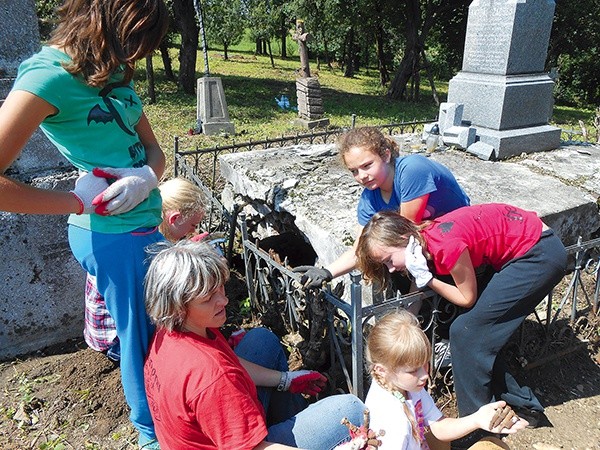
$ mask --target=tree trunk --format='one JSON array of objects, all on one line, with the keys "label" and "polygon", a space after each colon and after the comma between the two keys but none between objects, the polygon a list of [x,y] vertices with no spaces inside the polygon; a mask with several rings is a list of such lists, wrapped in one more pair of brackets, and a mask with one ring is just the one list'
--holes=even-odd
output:
[{"label": "tree trunk", "polygon": [[155,84],[154,70],[153,69],[152,55],[148,55],[146,58],[146,76],[148,84],[148,96],[149,98],[148,103],[153,105],[156,101]]},{"label": "tree trunk", "polygon": [[384,34],[382,26],[378,24],[375,37],[376,43],[376,51],[379,74],[380,81],[380,85],[383,86],[387,85],[389,83],[390,79],[389,73],[387,69],[384,46]]},{"label": "tree trunk", "polygon": [[331,63],[331,59],[329,55],[329,53],[327,41],[325,38],[325,36],[323,36],[323,45],[325,57],[327,65],[330,70],[333,70],[333,67]]},{"label": "tree trunk", "polygon": [[271,48],[270,40],[268,41],[267,42],[268,53],[269,55],[272,68],[275,68],[273,56]]},{"label": "tree trunk", "polygon": [[160,51],[165,73],[166,78],[170,80],[176,80],[173,72],[171,59],[168,50],[167,44],[163,40],[160,45],[159,49]]},{"label": "tree trunk", "polygon": [[173,10],[176,22],[180,29],[181,39],[181,45],[179,57],[180,67],[178,82],[179,86],[188,94],[194,94],[196,83],[196,64],[199,36],[199,29],[196,20],[196,15],[193,0],[173,0]]},{"label": "tree trunk", "polygon": [[437,92],[430,64],[426,56],[424,49],[421,53],[421,54],[427,74],[431,89],[432,89],[432,95],[436,106],[440,106],[440,101]]},{"label": "tree trunk", "polygon": [[354,73],[354,57],[353,53],[354,47],[354,27],[352,26],[349,30],[345,40],[344,61],[344,77],[353,77]]},{"label": "tree trunk", "polygon": [[392,99],[398,100],[407,99],[407,85],[413,74],[414,48],[407,48],[404,56],[397,70],[388,90],[387,96]]},{"label": "tree trunk", "polygon": [[287,58],[287,47],[286,49],[288,31],[285,24],[286,23],[285,18],[286,17],[282,17],[280,33],[281,45],[281,58],[283,59]]},{"label": "tree trunk", "polygon": [[[407,85],[413,76],[416,68],[418,68],[419,57],[422,47],[419,32],[421,25],[421,12],[419,0],[411,0],[407,2],[407,18],[405,31],[406,41],[403,58],[397,70],[388,90],[387,96],[392,99],[398,100],[407,98]],[[413,89],[413,96],[415,91]]]},{"label": "tree trunk", "polygon": [[228,47],[227,43],[223,43],[224,53],[224,60],[228,60]]}]

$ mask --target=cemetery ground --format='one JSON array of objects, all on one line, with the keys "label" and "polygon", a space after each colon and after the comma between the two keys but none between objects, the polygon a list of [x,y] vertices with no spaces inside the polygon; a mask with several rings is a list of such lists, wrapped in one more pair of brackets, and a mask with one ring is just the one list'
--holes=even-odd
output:
[{"label": "cemetery ground", "polygon": [[[50,450],[76,449],[80,450],[132,450],[136,448],[137,434],[128,421],[128,411],[121,388],[119,368],[103,355],[88,348],[82,339],[75,339],[42,351],[0,364],[0,448],[7,450],[39,449]],[[544,405],[551,424],[542,428],[525,430],[506,439],[512,449],[554,450],[558,449],[591,450],[600,449],[600,321],[597,315],[593,315],[584,301],[575,323],[569,324],[570,304],[566,305],[552,329],[548,340],[533,314],[526,322],[521,332],[517,333],[506,347],[506,352],[519,379],[533,387]],[[225,334],[241,325],[247,327],[261,325],[260,320],[250,319],[245,309],[247,293],[243,278],[235,270],[226,290],[230,299]],[[452,395],[439,394],[438,404],[447,415],[454,416],[456,412]],[[555,293],[557,299],[569,280],[567,276]],[[290,366],[301,364],[294,352],[290,358]]]}]

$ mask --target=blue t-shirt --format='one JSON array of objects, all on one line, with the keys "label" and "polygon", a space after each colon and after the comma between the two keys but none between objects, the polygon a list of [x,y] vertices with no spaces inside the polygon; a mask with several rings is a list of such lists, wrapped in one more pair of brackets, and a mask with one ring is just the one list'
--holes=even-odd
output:
[{"label": "blue t-shirt", "polygon": [[[58,109],[58,113],[45,119],[39,126],[49,139],[74,166],[83,171],[89,172],[95,167],[132,168],[147,164],[146,151],[135,129],[142,115],[142,105],[131,84],[125,85],[118,83],[123,76],[117,73],[104,88],[90,87],[81,78],[73,76],[62,67],[62,63],[71,61],[66,54],[51,47],[43,47],[41,51],[23,62],[20,66],[13,89],[27,91],[43,99]],[[146,200],[127,213],[111,216],[102,216],[95,214],[70,215],[69,222],[82,228],[105,233],[125,233],[138,228],[157,226],[161,221],[161,199],[159,189],[154,189]]]},{"label": "blue t-shirt", "polygon": [[364,189],[359,200],[357,211],[358,221],[361,226],[365,226],[374,214],[383,210],[391,210],[398,211],[401,204],[415,199],[424,195],[429,194],[428,202],[423,216],[424,220],[432,219],[456,209],[470,204],[470,199],[460,186],[449,169],[441,164],[421,155],[411,155],[403,157],[397,157],[395,163],[394,188],[390,200],[386,203],[381,195],[380,189],[370,190]]}]

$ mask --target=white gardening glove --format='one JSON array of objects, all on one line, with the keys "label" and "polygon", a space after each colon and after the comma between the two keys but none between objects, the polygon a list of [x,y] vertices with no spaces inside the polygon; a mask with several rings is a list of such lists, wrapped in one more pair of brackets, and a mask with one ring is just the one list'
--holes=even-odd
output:
[{"label": "white gardening glove", "polygon": [[414,237],[410,236],[405,255],[405,262],[406,268],[413,277],[414,277],[416,286],[419,288],[426,286],[429,281],[433,278],[433,276],[429,269],[426,258],[423,254],[422,247]]},{"label": "white gardening glove", "polygon": [[125,213],[131,210],[147,198],[152,190],[158,186],[158,180],[154,172],[150,166],[145,165],[140,168],[94,168],[93,172],[96,176],[115,180],[103,194],[98,196],[93,200],[93,204],[97,206],[95,212],[101,215],[115,215]]},{"label": "white gardening glove", "polygon": [[74,190],[70,191],[78,201],[80,205],[80,211],[76,214],[90,214],[94,212],[95,206],[93,203],[94,198],[106,190],[110,186],[105,178],[98,177],[89,171],[88,173],[82,173],[75,182],[75,186]]}]

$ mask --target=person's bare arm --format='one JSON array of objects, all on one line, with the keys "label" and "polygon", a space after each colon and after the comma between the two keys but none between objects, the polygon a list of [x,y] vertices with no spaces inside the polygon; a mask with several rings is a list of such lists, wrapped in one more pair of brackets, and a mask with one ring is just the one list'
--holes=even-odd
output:
[{"label": "person's bare arm", "polygon": [[148,164],[154,172],[158,180],[160,180],[164,173],[165,167],[165,156],[156,138],[146,115],[143,113],[136,127],[137,132],[141,142],[146,150]]},{"label": "person's bare arm", "polygon": [[461,254],[455,265],[450,272],[456,286],[444,282],[436,278],[432,278],[428,285],[434,291],[451,302],[462,307],[470,307],[474,305],[477,299],[477,282],[475,273],[468,249],[465,249]]},{"label": "person's bare arm", "polygon": [[246,370],[250,376],[256,386],[269,387],[276,387],[278,384],[281,377],[281,371],[272,370],[246,360],[244,358],[238,357],[239,361]]},{"label": "person's bare arm", "polygon": [[425,212],[429,197],[429,194],[426,194],[409,201],[401,203],[399,211],[400,215],[418,224],[422,221],[424,213]]},{"label": "person's bare arm", "polygon": [[74,196],[67,191],[58,191],[36,188],[32,186],[15,180],[5,175],[6,171],[19,156],[23,148],[43,120],[47,117],[57,112],[56,108],[38,96],[25,91],[16,90],[10,92],[0,109],[0,210],[18,213],[41,214],[64,214],[80,212],[80,204]]},{"label": "person's bare arm", "polygon": [[478,411],[470,415],[459,418],[452,418],[444,417],[437,421],[430,424],[430,428],[433,435],[438,439],[446,442],[460,438],[477,429],[481,429],[498,433],[509,434],[513,434],[526,427],[529,423],[517,416],[505,426],[499,425],[492,429],[490,427],[492,419],[498,408],[502,408],[507,404],[504,400],[483,405]]}]

